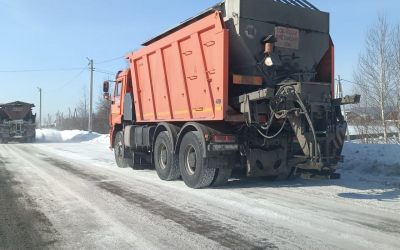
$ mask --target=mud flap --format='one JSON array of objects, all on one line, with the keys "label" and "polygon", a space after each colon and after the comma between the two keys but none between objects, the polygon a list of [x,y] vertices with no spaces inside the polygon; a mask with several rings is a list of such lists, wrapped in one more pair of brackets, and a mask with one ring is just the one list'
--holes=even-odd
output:
[{"label": "mud flap", "polygon": [[257,177],[280,176],[289,176],[291,171],[291,167],[287,165],[286,158],[287,151],[284,148],[268,151],[257,149],[249,149],[249,152],[247,154],[247,176],[252,177]]}]

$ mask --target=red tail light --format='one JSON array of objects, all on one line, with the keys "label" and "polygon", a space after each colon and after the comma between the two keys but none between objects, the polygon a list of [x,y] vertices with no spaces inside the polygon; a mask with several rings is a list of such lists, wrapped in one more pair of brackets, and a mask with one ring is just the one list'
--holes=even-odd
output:
[{"label": "red tail light", "polygon": [[216,143],[235,143],[236,141],[236,137],[233,135],[213,135],[212,137],[212,141]]}]

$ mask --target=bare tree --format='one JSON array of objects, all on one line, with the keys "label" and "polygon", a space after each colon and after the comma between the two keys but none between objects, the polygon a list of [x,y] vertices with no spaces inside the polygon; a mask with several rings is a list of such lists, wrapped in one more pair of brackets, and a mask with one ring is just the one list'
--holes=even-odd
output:
[{"label": "bare tree", "polygon": [[74,129],[86,130],[87,129],[88,119],[89,114],[88,111],[88,99],[87,92],[86,88],[83,88],[82,93],[82,98],[79,102],[76,107],[76,116],[74,122]]},{"label": "bare tree", "polygon": [[400,24],[397,24],[394,31],[394,41],[393,39],[394,52],[395,82],[397,98],[396,102],[397,112],[394,113],[398,114],[394,118],[396,121],[398,133],[398,140],[400,143]]},{"label": "bare tree", "polygon": [[108,123],[110,112],[110,108],[111,102],[108,100],[104,99],[103,94],[101,91],[101,95],[99,95],[96,105],[96,110],[94,118],[94,131],[100,133],[108,133],[109,131],[109,121]]},{"label": "bare tree", "polygon": [[52,115],[48,113],[47,115],[47,119],[45,116],[44,121],[44,123],[45,127],[49,128],[53,126],[54,122],[52,119]]},{"label": "bare tree", "polygon": [[366,51],[359,56],[358,66],[355,72],[354,77],[359,86],[359,89],[363,96],[365,103],[369,108],[379,110],[379,116],[383,130],[383,136],[386,143],[388,142],[388,134],[387,113],[390,109],[393,98],[394,74],[393,62],[394,54],[392,32],[391,28],[385,16],[379,16],[376,24],[369,29],[366,39]]},{"label": "bare tree", "polygon": [[[86,130],[88,122],[88,105],[86,92],[84,89],[82,93],[82,98],[76,105],[73,109],[68,108],[68,115],[64,116],[64,113],[57,112],[56,117],[56,123],[57,129],[62,130],[69,130],[73,129]],[[101,94],[98,98],[95,111],[93,115],[93,131],[99,133],[109,133],[109,126],[108,121],[110,112],[110,108],[111,102],[104,99]]]}]

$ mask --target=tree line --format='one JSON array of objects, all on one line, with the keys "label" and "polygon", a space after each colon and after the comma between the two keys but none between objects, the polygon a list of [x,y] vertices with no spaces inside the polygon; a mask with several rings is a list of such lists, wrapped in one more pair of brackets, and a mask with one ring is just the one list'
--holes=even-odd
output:
[{"label": "tree line", "polygon": [[[89,105],[87,96],[85,91],[81,100],[75,107],[68,109],[67,113],[61,112],[57,112],[53,118],[50,114],[44,119],[44,123],[48,127],[52,127],[58,130],[88,130]],[[93,132],[95,132],[103,134],[107,134],[109,131],[109,125],[108,121],[110,112],[110,108],[111,102],[103,98],[103,96],[99,96],[96,102],[94,107],[93,120]]]},{"label": "tree line", "polygon": [[374,25],[369,28],[365,40],[365,49],[359,56],[358,63],[354,72],[354,91],[362,95],[360,104],[352,108],[352,111],[348,118],[350,124],[354,126],[359,134],[361,135],[364,142],[371,143],[375,141],[370,135],[376,133],[381,134],[384,143],[396,142],[399,143],[400,127],[400,23],[395,24],[391,24],[385,15],[380,15]]}]

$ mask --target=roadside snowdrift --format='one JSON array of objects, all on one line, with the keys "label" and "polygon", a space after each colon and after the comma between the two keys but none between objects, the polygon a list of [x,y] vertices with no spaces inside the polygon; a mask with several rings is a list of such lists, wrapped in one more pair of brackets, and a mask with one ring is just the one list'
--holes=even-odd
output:
[{"label": "roadside snowdrift", "polygon": [[109,135],[103,135],[96,133],[90,133],[86,131],[76,130],[71,130],[59,131],[51,129],[41,129],[43,130],[36,129],[36,139],[38,142],[49,143],[57,143],[70,142],[77,143],[86,142],[101,143],[108,144],[109,140]]},{"label": "roadside snowdrift", "polygon": [[345,159],[344,163],[341,164],[341,170],[344,175],[357,177],[361,180],[366,181],[380,182],[386,185],[393,185],[400,188],[400,145],[396,144],[368,144],[346,143],[343,152]]}]

